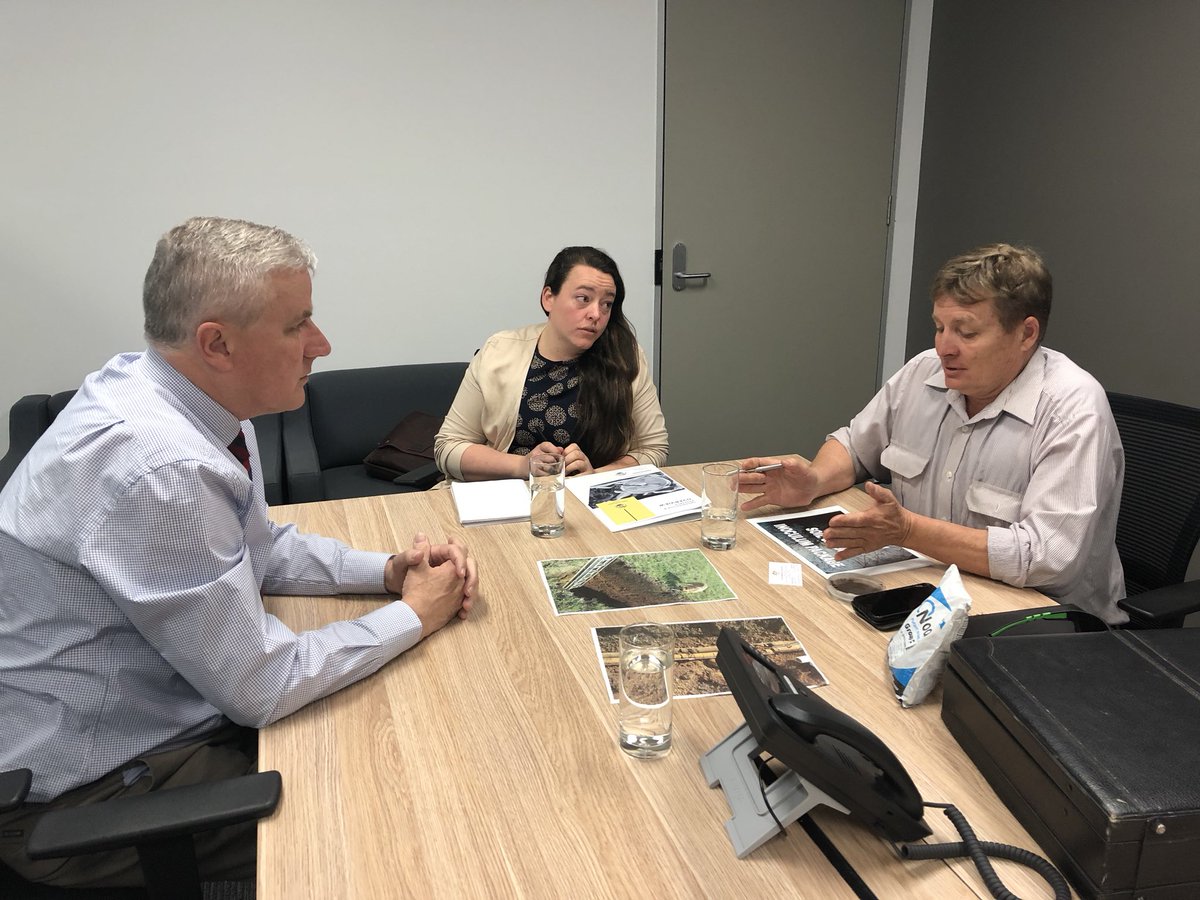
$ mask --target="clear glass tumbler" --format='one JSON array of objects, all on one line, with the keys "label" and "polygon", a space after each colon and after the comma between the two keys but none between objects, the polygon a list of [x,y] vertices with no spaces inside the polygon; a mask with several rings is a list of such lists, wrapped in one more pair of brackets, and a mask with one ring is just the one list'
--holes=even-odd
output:
[{"label": "clear glass tumbler", "polygon": [[565,532],[565,500],[564,463],[561,457],[531,454],[529,482],[530,494],[530,521],[531,533],[535,536],[545,538],[557,538]]},{"label": "clear glass tumbler", "polygon": [[666,755],[670,751],[672,736],[672,716],[671,709],[674,642],[675,636],[672,626],[652,623],[639,623],[622,627],[619,637],[619,743],[622,750],[637,758],[653,758]]},{"label": "clear glass tumbler", "polygon": [[738,466],[730,463],[712,463],[702,467],[702,499],[704,503],[701,515],[701,538],[704,547],[715,550],[730,550],[736,545],[736,535],[739,471]]}]

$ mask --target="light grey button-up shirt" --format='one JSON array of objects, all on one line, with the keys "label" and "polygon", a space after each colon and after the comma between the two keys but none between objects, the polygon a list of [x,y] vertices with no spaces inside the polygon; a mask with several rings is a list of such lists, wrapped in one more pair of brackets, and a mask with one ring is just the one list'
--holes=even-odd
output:
[{"label": "light grey button-up shirt", "polygon": [[1124,596],[1123,572],[1114,541],[1124,470],[1123,448],[1103,389],[1095,379],[1060,352],[1040,347],[1017,377],[989,406],[973,417],[968,416],[962,393],[946,387],[940,362],[934,350],[919,354],[894,375],[851,423],[829,436],[844,445],[853,460],[857,480],[891,478],[891,488],[901,505],[915,513],[987,531],[990,577],[1020,587],[1033,587],[1064,603],[1073,603],[1114,623],[1127,619],[1114,603]]}]

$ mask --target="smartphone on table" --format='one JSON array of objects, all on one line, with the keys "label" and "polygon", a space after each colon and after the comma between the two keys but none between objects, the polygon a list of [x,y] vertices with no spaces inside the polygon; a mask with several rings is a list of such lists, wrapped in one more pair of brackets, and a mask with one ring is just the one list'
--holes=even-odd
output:
[{"label": "smartphone on table", "polygon": [[936,588],[933,584],[923,582],[856,596],[850,603],[857,615],[878,630],[884,631],[897,630],[910,613],[934,592]]}]

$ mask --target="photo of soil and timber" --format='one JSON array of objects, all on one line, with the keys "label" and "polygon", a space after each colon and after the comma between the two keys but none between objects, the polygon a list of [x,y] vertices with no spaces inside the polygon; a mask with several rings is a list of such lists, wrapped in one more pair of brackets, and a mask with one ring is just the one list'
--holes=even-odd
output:
[{"label": "photo of soil and timber", "polygon": [[542,579],[556,614],[595,612],[663,605],[737,599],[735,594],[699,548],[690,550],[625,554],[608,556],[543,560],[539,562]]},{"label": "photo of soil and timber", "polygon": [[[728,687],[717,663],[717,639],[722,627],[729,627],[735,630],[752,646],[796,683],[816,688],[829,682],[812,661],[781,616],[745,619],[696,621],[671,623],[676,635],[674,653],[673,696],[680,698],[706,696],[728,693]],[[598,656],[608,688],[610,702],[615,703],[618,689],[618,638],[620,626],[594,628],[593,633]]]}]

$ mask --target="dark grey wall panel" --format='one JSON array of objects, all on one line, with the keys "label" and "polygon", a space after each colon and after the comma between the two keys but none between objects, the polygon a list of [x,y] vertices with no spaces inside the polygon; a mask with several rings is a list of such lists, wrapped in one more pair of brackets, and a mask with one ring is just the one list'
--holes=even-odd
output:
[{"label": "dark grey wall panel", "polygon": [[1136,2],[935,0],[908,340],[908,355],[932,345],[927,285],[938,265],[949,256],[980,243],[996,240],[1031,243],[1045,254],[1055,278],[1055,300],[1046,344],[1067,353],[1112,389],[1200,406],[1200,281],[1197,263],[1200,229],[1200,3],[1183,0]]}]

